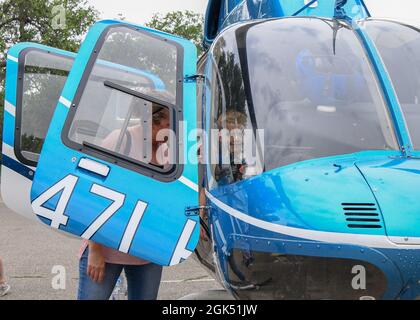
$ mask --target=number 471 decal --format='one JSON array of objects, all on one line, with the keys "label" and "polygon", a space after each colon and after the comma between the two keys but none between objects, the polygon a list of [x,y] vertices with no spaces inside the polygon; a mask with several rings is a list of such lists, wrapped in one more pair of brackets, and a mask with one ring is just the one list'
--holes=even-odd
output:
[{"label": "number 471 decal", "polygon": [[[65,215],[65,210],[76,186],[79,178],[70,174],[49,189],[32,202],[33,211],[39,216],[51,220],[51,227],[58,229],[62,226],[66,226],[68,222],[69,217]],[[101,214],[96,219],[83,233],[81,237],[88,240],[91,239],[96,232],[123,206],[126,196],[123,194],[99,185],[93,183],[90,192],[110,200],[112,200],[112,204]],[[132,213],[119,248],[120,252],[128,253],[137,229],[147,207],[147,202],[138,201]],[[47,202],[62,192],[54,211],[44,206]]]}]

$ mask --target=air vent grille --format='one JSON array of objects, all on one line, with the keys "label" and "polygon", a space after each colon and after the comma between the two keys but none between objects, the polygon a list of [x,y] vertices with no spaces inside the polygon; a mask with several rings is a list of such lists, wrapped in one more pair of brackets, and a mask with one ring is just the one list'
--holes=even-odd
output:
[{"label": "air vent grille", "polygon": [[382,228],[382,224],[381,217],[376,204],[370,203],[342,203],[343,208],[347,224],[349,228],[356,229],[378,229]]}]

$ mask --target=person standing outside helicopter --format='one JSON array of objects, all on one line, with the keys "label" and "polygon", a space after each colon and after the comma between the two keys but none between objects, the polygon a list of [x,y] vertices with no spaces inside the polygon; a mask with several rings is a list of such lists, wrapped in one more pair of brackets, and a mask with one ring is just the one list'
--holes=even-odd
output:
[{"label": "person standing outside helicopter", "polygon": [[[96,243],[92,241],[84,241],[80,253],[79,271],[80,275],[78,295],[78,300],[108,300],[110,297],[123,270],[124,270],[126,275],[128,288],[128,300],[156,300],[158,294],[162,273],[163,267],[140,259]],[[152,158],[150,164],[159,167],[164,167],[161,162],[162,156],[159,156],[158,152],[163,143],[158,141],[158,135],[161,130],[168,130],[170,127],[170,115],[168,109],[153,104],[152,127]],[[126,137],[121,147],[124,154],[132,158],[138,158],[142,151],[140,146],[143,142],[142,126],[138,125],[127,129]],[[104,141],[102,146],[113,151],[120,135],[120,129],[110,134]]]}]

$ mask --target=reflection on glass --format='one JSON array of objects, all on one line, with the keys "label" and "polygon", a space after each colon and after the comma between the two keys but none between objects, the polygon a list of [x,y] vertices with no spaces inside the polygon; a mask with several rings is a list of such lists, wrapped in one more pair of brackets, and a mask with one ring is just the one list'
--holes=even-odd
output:
[{"label": "reflection on glass", "polygon": [[373,40],[381,56],[393,83],[395,89],[409,127],[410,133],[413,143],[415,149],[420,150],[420,55],[420,34],[419,30],[393,22],[381,21],[368,21],[363,23],[369,35]]},{"label": "reflection on glass", "polygon": [[305,160],[368,150],[385,150],[398,148],[386,106],[381,96],[376,79],[361,45],[353,31],[347,26],[338,22],[318,19],[291,19],[287,21],[274,21],[257,25],[249,29],[246,36],[249,77],[254,108],[259,128],[265,129],[265,157],[267,170],[288,164]]},{"label": "reflection on glass", "polygon": [[[377,79],[362,46],[353,30],[347,24],[334,20],[294,18],[262,21],[226,29],[213,45],[214,68],[213,77],[216,83],[212,89],[212,128],[224,129],[229,127],[229,118],[233,117],[240,129],[244,128],[254,130],[254,139],[258,130],[264,130],[263,149],[256,148],[256,153],[263,153],[264,164],[251,167],[246,158],[242,169],[240,162],[227,166],[225,161],[220,168],[213,168],[213,177],[216,182],[233,183],[259,173],[306,160],[370,150],[399,150],[388,109],[383,100]],[[219,158],[229,157],[229,151],[225,148],[219,148]]]},{"label": "reflection on glass", "polygon": [[[73,142],[103,149],[118,157],[124,158],[131,161],[165,169],[171,164],[175,164],[176,145],[169,140],[173,138],[169,129],[173,129],[172,112],[169,107],[161,104],[175,105],[176,95],[177,52],[176,47],[164,41],[153,38],[138,31],[122,27],[118,27],[110,30],[93,68],[79,104],[69,132],[69,137]],[[170,142],[172,147],[168,151]],[[156,100],[163,103],[152,102]],[[166,131],[162,135],[161,130]]]},{"label": "reflection on glass", "polygon": [[34,50],[28,52],[25,56],[23,80],[22,103],[21,135],[20,140],[22,155],[28,160],[32,162],[37,162],[56,106],[67,78],[73,62],[72,58]]},{"label": "reflection on glass", "polygon": [[177,50],[175,46],[161,39],[156,39],[137,30],[133,30],[125,27],[118,27],[110,30],[102,47],[95,68],[102,66],[112,66],[120,69],[119,77],[113,77],[116,83],[123,85],[131,89],[141,91],[144,89],[143,83],[145,79],[153,83],[153,87],[149,90],[148,94],[157,98],[161,97],[159,91],[165,90],[168,94],[164,100],[174,105],[176,100],[177,76]]},{"label": "reflection on glass", "polygon": [[217,183],[221,185],[233,183],[256,175],[262,172],[258,148],[247,104],[245,90],[239,58],[233,51],[227,50],[228,46],[235,43],[234,39],[230,38],[227,34],[226,37],[219,40],[214,48],[215,61],[216,65],[213,69],[213,78],[216,80],[213,86],[212,95],[212,107],[211,128],[213,131],[211,140],[211,160],[212,176]]}]

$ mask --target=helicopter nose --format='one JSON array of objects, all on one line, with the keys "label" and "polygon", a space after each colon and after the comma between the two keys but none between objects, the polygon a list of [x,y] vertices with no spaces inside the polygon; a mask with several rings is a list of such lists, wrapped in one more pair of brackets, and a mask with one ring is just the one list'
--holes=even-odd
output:
[{"label": "helicopter nose", "polygon": [[420,189],[420,160],[416,159],[385,159],[370,161],[361,161],[356,164],[364,176],[380,206],[389,240],[398,245],[420,245],[420,197],[418,193]]},{"label": "helicopter nose", "polygon": [[[358,265],[364,270],[368,285],[371,289],[367,295],[376,298],[396,298],[405,287],[409,288],[405,297],[416,298],[420,293],[415,284],[420,280],[420,247],[403,245],[393,242],[387,231],[389,216],[382,213],[384,209],[398,216],[403,230],[415,240],[417,220],[414,211],[409,216],[411,220],[404,222],[404,215],[397,215],[405,207],[395,195],[419,208],[414,192],[407,186],[400,190],[410,193],[409,197],[396,190],[410,177],[413,184],[418,174],[412,163],[389,163],[391,158],[387,157],[380,162],[361,162],[351,157],[337,157],[330,159],[322,159],[280,168],[230,186],[222,187],[209,192],[208,198],[212,204],[212,219],[220,266],[227,282],[238,296],[249,298],[259,298],[258,294],[248,292],[266,290],[262,298],[279,299],[292,295],[287,288],[302,286],[301,281],[305,282],[304,287],[295,292],[294,298],[309,297],[332,299],[358,299],[365,296],[351,286]],[[382,190],[371,183],[374,176],[369,170],[383,170],[388,172],[377,184],[390,183],[396,179],[400,170],[404,172],[399,182]],[[377,197],[377,188],[393,207],[382,206],[383,197]],[[339,291],[327,287],[329,282],[339,284]],[[317,293],[314,288],[325,288]],[[320,270],[327,270],[325,275]],[[315,284],[310,289],[309,283]]]}]

